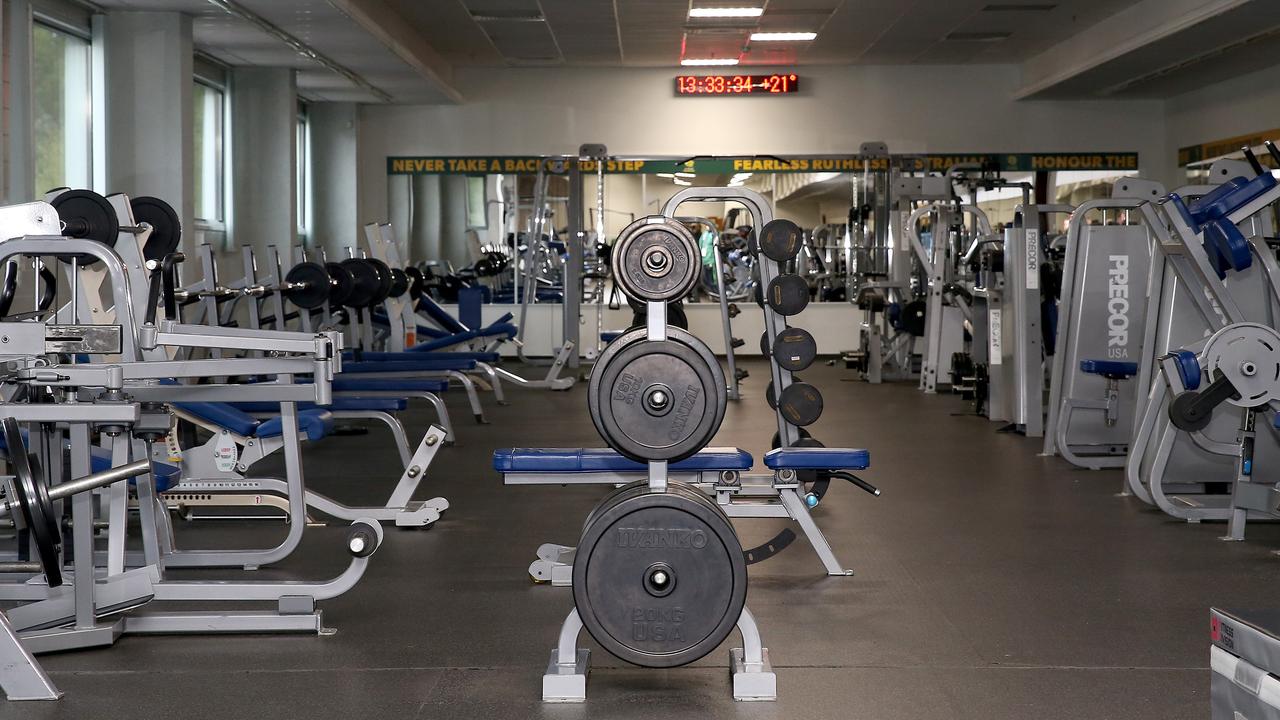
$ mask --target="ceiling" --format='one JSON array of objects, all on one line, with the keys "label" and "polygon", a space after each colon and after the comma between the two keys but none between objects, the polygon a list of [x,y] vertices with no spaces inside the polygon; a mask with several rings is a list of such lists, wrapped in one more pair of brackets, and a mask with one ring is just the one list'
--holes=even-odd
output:
[{"label": "ceiling", "polygon": [[[1280,0],[1207,0],[1201,5],[1224,8],[1189,21],[1170,8],[1189,4],[1184,0],[93,0],[93,6],[109,10],[177,11],[193,15],[196,48],[229,65],[283,66],[297,68],[299,92],[309,100],[368,102],[438,103],[464,100],[451,82],[455,69],[472,66],[511,67],[625,66],[678,67],[682,58],[730,58],[744,65],[1016,64],[1040,61],[1101,31],[1123,35],[1135,13],[1146,19],[1169,11],[1166,27],[1112,57],[1084,60],[1049,82],[1036,85],[1018,97],[1167,97],[1215,82],[1222,77],[1273,65],[1280,54]],[[764,7],[758,19],[690,19],[690,7]],[[752,43],[750,34],[755,31],[816,31],[812,42]]]},{"label": "ceiling", "polygon": [[[585,65],[676,66],[681,58],[738,58],[744,64],[820,64],[983,63],[1019,61],[1102,20],[1138,0],[804,0],[696,0],[695,7],[764,6],[761,17],[746,19],[689,19],[690,0],[387,0],[449,61],[457,65]],[[815,41],[796,43],[750,43],[751,31],[818,31]],[[980,38],[993,33],[1008,36],[996,42]]]}]

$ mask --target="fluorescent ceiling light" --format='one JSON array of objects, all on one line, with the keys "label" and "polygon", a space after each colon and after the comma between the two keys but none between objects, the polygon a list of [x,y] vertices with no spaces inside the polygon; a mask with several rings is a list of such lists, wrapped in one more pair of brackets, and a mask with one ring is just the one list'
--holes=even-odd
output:
[{"label": "fluorescent ceiling light", "polygon": [[678,172],[674,174],[676,177],[685,178],[692,178],[696,177],[696,173],[690,172]]},{"label": "fluorescent ceiling light", "polygon": [[733,175],[732,180],[735,181],[739,181],[747,179],[751,177],[753,173],[747,172],[741,172]]},{"label": "fluorescent ceiling light", "polygon": [[675,174],[669,173],[657,173],[656,175],[657,177],[668,178],[673,178]]},{"label": "fluorescent ceiling light", "polygon": [[750,35],[750,40],[754,42],[785,41],[810,41],[816,38],[817,32],[755,32]]},{"label": "fluorescent ceiling light", "polygon": [[691,186],[691,182],[678,178],[673,178],[673,182],[677,185],[686,186]]},{"label": "fluorescent ceiling light", "polygon": [[681,66],[730,66],[737,65],[740,61],[736,58],[686,58],[681,60]]},{"label": "fluorescent ceiling light", "polygon": [[742,18],[757,17],[761,16],[764,8],[748,7],[712,7],[710,8],[690,8],[688,17],[693,18]]}]

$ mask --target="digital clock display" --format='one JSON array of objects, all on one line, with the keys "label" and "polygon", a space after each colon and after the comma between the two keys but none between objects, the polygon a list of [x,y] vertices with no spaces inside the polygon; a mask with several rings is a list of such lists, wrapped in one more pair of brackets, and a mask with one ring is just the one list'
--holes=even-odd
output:
[{"label": "digital clock display", "polygon": [[675,78],[676,95],[709,95],[713,96],[734,95],[775,95],[798,92],[798,76],[794,74],[773,74],[771,75],[682,75]]}]

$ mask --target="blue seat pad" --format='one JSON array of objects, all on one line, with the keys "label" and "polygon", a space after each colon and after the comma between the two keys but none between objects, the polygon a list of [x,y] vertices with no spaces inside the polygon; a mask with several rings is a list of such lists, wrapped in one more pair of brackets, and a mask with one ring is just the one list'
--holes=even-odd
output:
[{"label": "blue seat pad", "polygon": [[[338,397],[333,399],[331,404],[320,408],[332,411],[364,411],[397,412],[405,410],[408,404],[407,400],[403,398],[377,397]],[[236,402],[234,406],[248,413],[280,413],[280,402]],[[302,402],[297,404],[299,410],[318,408],[314,402]]]},{"label": "blue seat pad", "polygon": [[476,369],[476,360],[435,359],[430,354],[410,361],[387,361],[343,362],[341,374],[392,373],[437,372],[452,370],[463,371]]},{"label": "blue seat pad", "polygon": [[867,450],[860,449],[791,447],[773,449],[764,455],[765,466],[774,470],[788,469],[799,470],[815,469],[826,470],[861,470],[870,467],[870,456]]},{"label": "blue seat pad", "polygon": [[[282,432],[282,419],[278,416],[261,422],[242,410],[228,403],[220,402],[187,402],[173,404],[176,408],[216,426],[242,436],[264,438],[281,436]],[[299,430],[306,433],[310,440],[317,440],[325,436],[332,429],[333,419],[332,414],[326,409],[310,409],[298,411]]]},{"label": "blue seat pad", "polygon": [[[178,480],[180,473],[180,468],[174,465],[153,460],[152,466],[158,491],[163,492]],[[93,445],[90,449],[90,470],[94,473],[104,472],[114,467],[112,460],[112,454],[109,449]],[[4,437],[0,433],[0,452],[7,453],[8,449]],[[24,431],[24,442],[26,436]]]},{"label": "blue seat pad", "polygon": [[1116,378],[1127,378],[1138,374],[1138,363],[1132,362],[1105,360],[1088,359],[1080,361],[1080,368],[1082,372]]},{"label": "blue seat pad", "polygon": [[[422,352],[410,349],[403,352],[389,352],[367,351],[360,354],[360,362],[375,361],[397,361],[416,362],[424,358]],[[497,353],[485,352],[449,352],[433,352],[426,357],[456,360],[469,360],[489,363],[498,362],[501,356]],[[354,362],[354,353],[344,352],[344,359],[350,358]]]},{"label": "blue seat pad", "polygon": [[623,334],[623,331],[604,331],[600,333],[600,335],[602,341],[607,343],[612,341]]},{"label": "blue seat pad", "polygon": [[[631,460],[611,449],[597,448],[509,448],[494,450],[493,465],[495,470],[505,473],[523,472],[529,473],[646,472],[646,464]],[[754,462],[752,456],[742,449],[729,447],[704,448],[693,456],[670,465],[670,471],[690,471],[749,470]]]},{"label": "blue seat pad", "polygon": [[395,392],[428,392],[435,393],[444,392],[448,386],[448,381],[439,379],[397,378],[373,378],[343,377],[339,376],[332,381],[332,389],[336,392],[358,392],[362,391]]}]

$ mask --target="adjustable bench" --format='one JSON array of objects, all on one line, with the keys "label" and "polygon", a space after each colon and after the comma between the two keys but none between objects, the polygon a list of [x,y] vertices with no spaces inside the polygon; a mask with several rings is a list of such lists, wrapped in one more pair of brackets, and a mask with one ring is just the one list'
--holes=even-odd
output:
[{"label": "adjustable bench", "polygon": [[[407,466],[411,457],[411,452],[404,426],[393,414],[408,409],[408,400],[403,397],[380,397],[336,396],[329,405],[318,408],[330,412],[336,420],[362,419],[379,421],[386,425],[391,432],[402,462]],[[280,414],[280,402],[241,402],[231,403],[234,407],[256,416]],[[299,411],[318,409],[314,402],[301,402],[297,404]]]},{"label": "adjustable bench", "polygon": [[[748,474],[754,460],[748,451],[731,447],[710,447],[669,466],[667,479],[692,485],[712,496],[729,517],[763,517],[790,518],[799,524],[830,575],[851,575],[837,559],[809,512],[821,496],[821,491],[809,493],[798,471],[817,470],[841,477],[877,495],[879,491],[844,471],[869,468],[869,452],[835,448],[790,448],[773,450],[764,457],[771,474]],[[507,485],[574,484],[622,485],[646,478],[647,466],[609,449],[559,448],[511,448],[495,450],[492,463]],[[548,543],[540,546],[528,572],[535,581],[560,586],[571,584],[574,547]],[[795,537],[788,529],[789,537],[776,548],[755,548],[756,558],[748,551],[749,562],[766,559]]]},{"label": "adjustable bench", "polygon": [[344,362],[342,370],[334,379],[334,389],[336,393],[341,380],[355,376],[381,378],[442,380],[456,379],[466,392],[474,417],[479,424],[485,422],[475,383],[466,373],[477,370],[478,361],[462,359],[458,360],[436,358],[429,354],[411,359],[412,360]]}]

